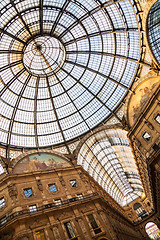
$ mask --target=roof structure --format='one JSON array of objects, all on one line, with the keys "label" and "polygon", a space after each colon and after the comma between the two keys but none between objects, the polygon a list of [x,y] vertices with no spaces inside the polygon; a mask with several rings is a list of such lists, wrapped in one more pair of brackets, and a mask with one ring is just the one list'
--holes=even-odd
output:
[{"label": "roof structure", "polygon": [[82,0],[5,0],[0,2],[0,96],[1,100],[0,105],[1,122],[0,127],[0,141],[2,145],[30,148],[36,148],[43,147],[65,143],[78,137],[94,128],[104,120],[111,114],[115,114],[115,110],[126,94],[136,75],[141,55],[141,47],[142,43],[140,29],[141,27],[140,20],[134,0],[114,1]]},{"label": "roof structure", "polygon": [[153,53],[159,65],[160,65],[160,51],[159,53],[160,45],[159,33],[160,31],[160,2],[158,1],[156,2],[155,2],[151,9],[150,9],[148,17],[148,39]]},{"label": "roof structure", "polygon": [[77,157],[77,164],[82,165],[83,168],[101,185],[121,206],[125,206],[129,204],[133,201],[142,196],[143,190],[140,178],[138,172],[137,168],[131,148],[127,136],[127,131],[123,130],[119,128],[115,128],[107,129],[107,128],[93,134],[90,134],[81,145],[78,152]]}]

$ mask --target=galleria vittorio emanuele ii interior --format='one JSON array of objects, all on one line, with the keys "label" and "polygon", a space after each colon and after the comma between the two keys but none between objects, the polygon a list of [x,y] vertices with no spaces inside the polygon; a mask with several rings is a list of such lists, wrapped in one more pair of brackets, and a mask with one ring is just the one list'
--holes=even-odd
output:
[{"label": "galleria vittorio emanuele ii interior", "polygon": [[150,240],[160,240],[160,0],[19,0],[0,0],[0,240]]}]

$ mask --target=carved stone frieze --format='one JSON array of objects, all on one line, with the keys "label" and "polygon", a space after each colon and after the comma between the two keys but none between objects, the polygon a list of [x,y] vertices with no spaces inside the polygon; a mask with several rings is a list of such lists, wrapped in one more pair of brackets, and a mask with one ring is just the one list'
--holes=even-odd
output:
[{"label": "carved stone frieze", "polygon": [[43,191],[43,186],[40,180],[37,180],[37,186],[39,190],[39,191]]},{"label": "carved stone frieze", "polygon": [[12,200],[15,198],[13,197],[17,198],[18,192],[17,193],[17,188],[15,184],[12,184],[8,185],[8,191],[9,195]]}]

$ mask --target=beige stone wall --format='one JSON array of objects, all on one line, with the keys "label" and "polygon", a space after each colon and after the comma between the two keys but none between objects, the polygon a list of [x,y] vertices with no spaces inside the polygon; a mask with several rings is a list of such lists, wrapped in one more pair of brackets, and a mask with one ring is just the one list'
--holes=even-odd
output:
[{"label": "beige stone wall", "polygon": [[[46,240],[69,240],[64,224],[65,222],[71,222],[73,229],[78,240],[102,239],[103,238],[112,240],[123,239],[121,240],[143,239],[142,235],[136,231],[134,225],[125,216],[124,210],[110,197],[97,184],[80,166],[74,166],[63,169],[54,169],[43,172],[38,172],[15,175],[12,174],[8,175],[3,174],[3,176],[0,187],[0,196],[5,198],[6,206],[0,210],[0,216],[1,222],[5,221],[6,217],[12,216],[9,221],[0,227],[0,239],[5,240],[23,240],[36,240],[36,232],[41,230],[44,232]],[[96,234],[89,221],[87,215],[93,214],[99,228],[100,232]],[[26,188],[32,188],[33,196],[26,198],[23,191]],[[57,188],[57,192],[51,193],[48,187],[49,183],[55,183]],[[30,205],[37,205],[37,211],[30,213],[28,210]],[[77,183],[77,187],[71,187],[69,180],[76,179]],[[55,199],[60,199],[63,201],[61,205],[57,206],[53,205]],[[79,193],[83,194],[83,198],[81,199],[76,198]]]}]

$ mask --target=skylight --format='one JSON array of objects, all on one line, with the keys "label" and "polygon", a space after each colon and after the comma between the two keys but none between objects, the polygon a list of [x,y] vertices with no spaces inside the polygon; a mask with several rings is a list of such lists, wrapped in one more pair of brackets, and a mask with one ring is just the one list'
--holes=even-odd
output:
[{"label": "skylight", "polygon": [[74,139],[92,129],[112,114],[127,92],[129,87],[134,79],[139,63],[141,41],[139,31],[139,17],[136,13],[136,7],[133,1],[126,0],[117,2],[113,1],[75,0],[77,1],[53,0],[16,0],[11,1],[5,0],[0,3],[1,14],[0,19],[0,106],[0,142],[5,145],[34,148],[55,145]]}]

